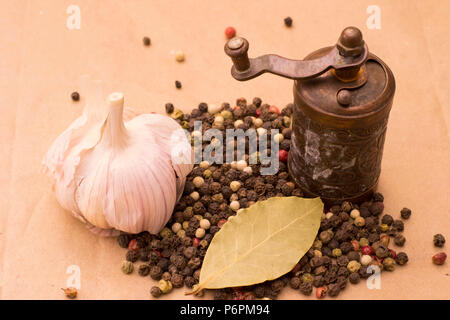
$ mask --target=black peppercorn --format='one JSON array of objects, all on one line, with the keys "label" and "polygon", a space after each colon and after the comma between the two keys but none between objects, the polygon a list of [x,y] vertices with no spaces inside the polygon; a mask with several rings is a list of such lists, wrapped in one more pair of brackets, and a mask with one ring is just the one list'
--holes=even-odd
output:
[{"label": "black peppercorn", "polygon": [[292,289],[298,289],[300,287],[301,281],[299,277],[292,277],[290,280],[289,284]]},{"label": "black peppercorn", "polygon": [[341,288],[340,288],[339,284],[330,284],[328,288],[328,295],[332,297],[337,297],[340,292]]},{"label": "black peppercorn", "polygon": [[309,282],[304,282],[302,283],[301,283],[299,288],[301,293],[307,296],[311,295],[312,291],[312,284]]},{"label": "black peppercorn", "polygon": [[71,95],[71,99],[74,101],[79,101],[80,97],[79,93],[75,91],[75,93],[74,91]]},{"label": "black peppercorn", "polygon": [[170,264],[170,263],[169,259],[165,258],[161,258],[159,262],[158,261],[157,266],[158,266],[163,270],[161,271],[165,271],[169,269],[168,268]]},{"label": "black peppercorn", "polygon": [[439,247],[443,247],[445,243],[445,237],[441,234],[435,234],[433,238],[433,240],[434,246]]},{"label": "black peppercorn", "polygon": [[150,38],[146,36],[143,38],[143,42],[144,46],[150,46],[151,42]]},{"label": "black peppercorn", "polygon": [[126,254],[126,260],[132,262],[136,262],[138,260],[140,256],[139,251],[135,250],[128,250]]},{"label": "black peppercorn", "polygon": [[162,293],[161,289],[157,286],[153,286],[150,291],[151,295],[156,298],[160,297],[162,294]]},{"label": "black peppercorn", "polygon": [[359,283],[360,279],[360,277],[359,273],[355,272],[354,272],[350,274],[348,278],[349,278],[350,283],[355,284]]},{"label": "black peppercorn", "polygon": [[172,114],[174,111],[174,105],[171,103],[166,103],[165,105],[165,109],[167,114]]},{"label": "black peppercorn", "polygon": [[185,283],[186,287],[191,288],[198,282],[191,276],[186,276],[184,280],[184,285]]},{"label": "black peppercorn", "polygon": [[403,221],[399,220],[394,220],[392,227],[396,229],[395,230],[399,231],[403,231],[404,229],[404,225]]},{"label": "black peppercorn", "polygon": [[128,245],[130,240],[129,235],[125,234],[122,234],[118,236],[117,241],[120,247],[124,248],[128,248]]},{"label": "black peppercorn", "polygon": [[384,206],[383,202],[374,202],[370,205],[369,209],[372,215],[376,216],[380,215],[383,211],[384,210]]},{"label": "black peppercorn", "polygon": [[401,234],[397,234],[394,239],[394,243],[398,246],[403,246],[406,240],[406,238]]},{"label": "black peppercorn", "polygon": [[163,271],[159,266],[152,266],[150,270],[150,277],[154,280],[160,280],[162,275]]},{"label": "black peppercorn", "polygon": [[145,264],[141,265],[140,265],[138,270],[138,274],[141,276],[147,276],[150,272],[151,267],[149,265]]},{"label": "black peppercorn", "polygon": [[291,27],[293,22],[292,18],[291,17],[287,17],[284,19],[284,23],[286,27]]},{"label": "black peppercorn", "polygon": [[203,113],[209,112],[208,111],[208,107],[207,103],[203,102],[201,102],[200,104],[199,102],[198,109]]},{"label": "black peppercorn", "polygon": [[[217,290],[214,290],[213,295],[214,300],[227,300],[228,298],[228,294],[225,289],[221,289]],[[263,297],[262,295],[261,297]]]},{"label": "black peppercorn", "polygon": [[404,219],[409,219],[411,215],[411,210],[407,208],[403,208],[401,211],[401,217]]},{"label": "black peppercorn", "polygon": [[385,224],[389,226],[394,222],[394,220],[392,216],[388,214],[384,215],[383,216],[381,222],[383,224]]},{"label": "black peppercorn", "polygon": [[317,276],[315,276],[312,283],[315,288],[320,287],[324,285],[325,283],[323,276],[319,275]]},{"label": "black peppercorn", "polygon": [[403,265],[407,263],[408,261],[408,257],[406,253],[405,252],[402,252],[398,253],[396,258],[395,259],[395,260],[398,265]]},{"label": "black peppercorn", "polygon": [[360,260],[360,256],[358,252],[354,251],[350,251],[347,255],[347,257],[350,261],[354,261],[352,260],[359,262]]},{"label": "black peppercorn", "polygon": [[373,200],[379,202],[383,202],[384,200],[384,196],[380,193],[376,192],[378,193],[374,193],[373,198]]},{"label": "black peppercorn", "polygon": [[182,85],[180,81],[176,80],[175,83],[175,85],[177,89],[181,89],[182,87]]}]

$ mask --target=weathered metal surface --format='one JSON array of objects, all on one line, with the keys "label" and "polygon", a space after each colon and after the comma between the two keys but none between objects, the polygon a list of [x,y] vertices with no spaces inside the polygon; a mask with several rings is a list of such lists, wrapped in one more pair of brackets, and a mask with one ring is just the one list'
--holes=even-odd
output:
[{"label": "weathered metal surface", "polygon": [[238,80],[248,80],[265,72],[269,72],[296,80],[294,84],[294,111],[292,123],[292,133],[288,164],[290,174],[308,196],[319,196],[328,204],[338,203],[344,200],[355,201],[367,200],[375,189],[380,175],[383,150],[389,114],[392,104],[395,91],[395,79],[389,68],[376,56],[368,52],[360,31],[356,28],[351,27],[344,30],[335,46],[319,49],[300,61],[290,60],[272,54],[253,59],[247,57],[248,43],[245,39],[240,39],[230,46],[226,45],[225,50],[233,61],[232,75]]}]

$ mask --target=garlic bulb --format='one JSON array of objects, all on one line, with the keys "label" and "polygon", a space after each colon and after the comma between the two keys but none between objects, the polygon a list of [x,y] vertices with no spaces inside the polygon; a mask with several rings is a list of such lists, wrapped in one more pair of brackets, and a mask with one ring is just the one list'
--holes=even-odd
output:
[{"label": "garlic bulb", "polygon": [[147,231],[154,234],[159,232],[169,220],[177,200],[181,197],[187,175],[192,169],[192,151],[189,141],[177,122],[166,116],[155,114],[146,114],[138,115],[123,106],[124,101],[122,93],[114,93],[109,96],[108,106],[103,102],[100,96],[95,97],[94,105],[88,101],[82,116],[77,119],[58,137],[49,150],[43,161],[44,169],[54,178],[56,197],[61,206],[87,225],[92,232],[107,236],[116,235],[121,231],[132,233]]}]

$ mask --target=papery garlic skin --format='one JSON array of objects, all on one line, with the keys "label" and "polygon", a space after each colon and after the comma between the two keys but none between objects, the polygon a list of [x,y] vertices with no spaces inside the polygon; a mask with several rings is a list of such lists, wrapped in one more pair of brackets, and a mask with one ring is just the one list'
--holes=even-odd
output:
[{"label": "papery garlic skin", "polygon": [[[192,169],[192,152],[188,138],[178,133],[178,141],[174,145],[173,137],[181,128],[177,122],[169,117],[156,114],[147,114],[137,115],[128,111],[124,112],[122,93],[112,93],[109,98],[109,107],[103,117],[97,113],[94,117],[87,111],[70,126],[53,144],[44,160],[44,166],[55,179],[55,191],[59,203],[87,225],[90,230],[101,235],[116,235],[121,231],[132,233],[147,231],[154,234],[158,233],[169,220],[176,202],[182,194],[186,177]],[[183,159],[188,160],[181,163],[175,163],[172,157],[175,147],[185,152]]]}]

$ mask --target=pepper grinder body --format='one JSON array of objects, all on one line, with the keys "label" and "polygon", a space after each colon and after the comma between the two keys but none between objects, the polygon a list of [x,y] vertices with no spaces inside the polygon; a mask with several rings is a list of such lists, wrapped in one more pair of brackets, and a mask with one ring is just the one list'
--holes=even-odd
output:
[{"label": "pepper grinder body", "polygon": [[[291,145],[288,161],[288,166],[291,177],[307,196],[319,196],[329,206],[341,203],[343,201],[359,202],[369,200],[376,189],[381,170],[381,164],[389,114],[392,106],[395,89],[395,78],[386,64],[373,54],[369,54],[368,60],[363,67],[366,73],[363,85],[357,81],[342,82],[331,69],[317,78],[306,80],[296,80],[294,84],[294,103]],[[346,89],[351,101],[344,107],[339,102],[338,94]],[[315,59],[328,52],[331,48],[323,48],[312,53],[304,60]]]}]

